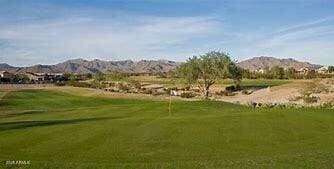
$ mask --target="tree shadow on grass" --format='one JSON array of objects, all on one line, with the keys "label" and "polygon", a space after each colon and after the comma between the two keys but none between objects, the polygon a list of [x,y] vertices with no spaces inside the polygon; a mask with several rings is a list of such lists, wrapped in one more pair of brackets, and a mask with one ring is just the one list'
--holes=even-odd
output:
[{"label": "tree shadow on grass", "polygon": [[47,111],[41,110],[27,110],[23,111],[15,113],[10,113],[0,114],[1,119],[2,118],[15,117],[15,116],[28,115],[37,114],[44,113]]},{"label": "tree shadow on grass", "polygon": [[106,120],[115,119],[121,119],[126,117],[98,117],[96,118],[87,118],[79,119],[61,120],[55,120],[37,121],[24,121],[8,122],[0,123],[0,131],[12,130],[17,129],[21,129],[33,127],[49,126],[56,125],[60,125],[75,124],[83,122],[96,121]]}]

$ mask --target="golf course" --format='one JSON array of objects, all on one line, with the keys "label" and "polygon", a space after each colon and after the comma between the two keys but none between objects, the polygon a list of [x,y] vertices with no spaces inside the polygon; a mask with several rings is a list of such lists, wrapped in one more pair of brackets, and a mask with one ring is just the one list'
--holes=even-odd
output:
[{"label": "golf course", "polygon": [[31,89],[29,90],[15,90],[0,94],[2,98],[0,102],[0,161],[4,162],[8,160],[24,160],[29,161],[31,165],[0,165],[0,167],[19,168],[143,168],[211,168],[334,168],[334,117],[333,110],[313,108],[272,108],[253,108],[220,101],[199,100],[195,101],[172,100],[170,113],[169,111],[169,100],[161,100],[133,98],[114,98],[99,96],[87,96],[83,93],[68,92],[48,89]]}]

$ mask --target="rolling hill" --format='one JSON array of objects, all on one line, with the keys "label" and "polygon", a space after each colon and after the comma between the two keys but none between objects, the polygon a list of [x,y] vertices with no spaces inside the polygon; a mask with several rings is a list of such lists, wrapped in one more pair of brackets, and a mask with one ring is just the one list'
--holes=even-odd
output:
[{"label": "rolling hill", "polygon": [[266,68],[267,67],[271,68],[275,66],[277,66],[285,68],[293,68],[297,70],[302,68],[305,67],[313,69],[317,69],[321,67],[320,65],[313,64],[306,62],[301,62],[291,58],[287,59],[280,59],[272,57],[261,56],[259,57],[254,57],[254,58],[239,62],[237,65],[242,68],[247,69],[253,71]]}]

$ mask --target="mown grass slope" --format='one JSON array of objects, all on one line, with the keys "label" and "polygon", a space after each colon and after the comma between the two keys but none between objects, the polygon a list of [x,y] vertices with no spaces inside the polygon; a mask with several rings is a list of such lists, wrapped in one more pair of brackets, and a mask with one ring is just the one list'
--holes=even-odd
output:
[{"label": "mown grass slope", "polygon": [[[11,160],[31,160],[31,165],[17,167],[28,168],[334,168],[334,114],[330,110],[310,109],[254,109],[221,102],[209,101],[174,101],[172,105],[172,116],[168,117],[168,101],[157,101],[76,96],[60,92],[40,90],[22,90],[8,93],[0,103],[0,161]],[[0,168],[8,167],[1,163]]]}]

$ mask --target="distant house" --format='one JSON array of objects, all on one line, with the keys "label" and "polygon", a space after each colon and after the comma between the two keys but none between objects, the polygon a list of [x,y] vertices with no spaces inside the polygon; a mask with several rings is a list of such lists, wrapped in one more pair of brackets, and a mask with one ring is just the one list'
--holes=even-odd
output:
[{"label": "distant house", "polygon": [[324,74],[329,73],[329,66],[324,66],[316,70],[317,73]]},{"label": "distant house", "polygon": [[0,71],[0,77],[3,78],[9,78],[10,76],[12,74],[7,71]]},{"label": "distant house", "polygon": [[55,73],[53,74],[49,74],[49,78],[55,81],[60,80],[63,78],[63,73]]},{"label": "distant house", "polygon": [[304,75],[308,73],[309,72],[314,71],[314,70],[308,67],[304,67],[302,68],[298,70],[297,69],[297,73]]},{"label": "distant house", "polygon": [[45,74],[40,73],[26,72],[25,71],[25,75],[27,75],[27,76],[30,80],[31,81],[44,81],[45,79]]},{"label": "distant house", "polygon": [[265,70],[263,69],[259,69],[254,72],[264,74],[265,72]]},{"label": "distant house", "polygon": [[39,73],[27,72],[25,73],[30,80],[31,81],[57,81],[61,79],[62,79],[63,75],[62,73],[53,73],[47,74],[49,73]]}]

